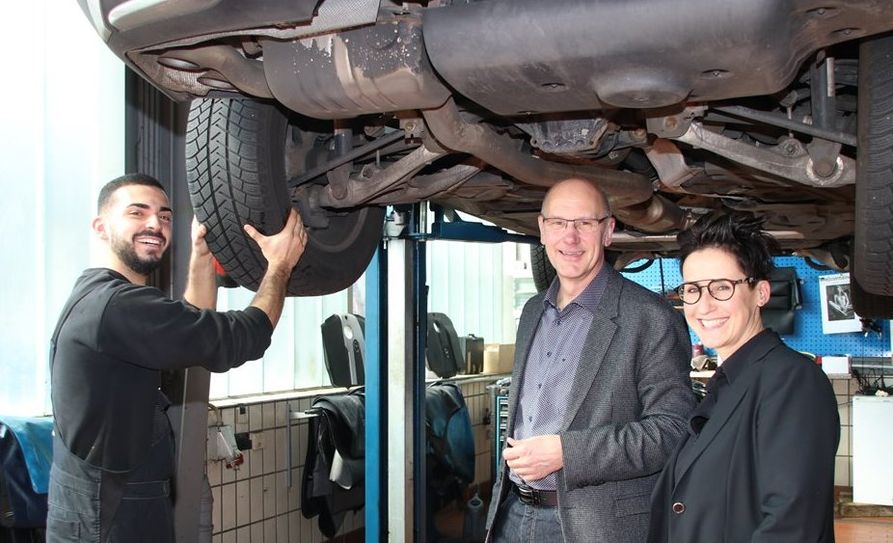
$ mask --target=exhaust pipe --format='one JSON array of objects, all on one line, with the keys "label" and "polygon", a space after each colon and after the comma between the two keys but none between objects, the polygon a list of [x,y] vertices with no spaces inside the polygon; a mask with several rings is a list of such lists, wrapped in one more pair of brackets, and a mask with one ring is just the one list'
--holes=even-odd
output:
[{"label": "exhaust pipe", "polygon": [[439,108],[424,111],[423,115],[431,135],[444,146],[454,151],[470,154],[526,184],[548,188],[565,179],[576,178],[591,181],[604,191],[617,217],[626,224],[647,232],[662,232],[682,227],[685,221],[683,211],[671,201],[654,194],[651,182],[644,175],[592,166],[583,166],[551,162],[536,158],[520,151],[515,141],[483,124],[471,124],[462,119],[452,98]]}]

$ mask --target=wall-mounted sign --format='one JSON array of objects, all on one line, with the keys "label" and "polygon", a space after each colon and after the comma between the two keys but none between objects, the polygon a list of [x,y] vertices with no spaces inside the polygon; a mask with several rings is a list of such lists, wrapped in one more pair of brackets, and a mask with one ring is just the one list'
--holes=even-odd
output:
[{"label": "wall-mounted sign", "polygon": [[819,276],[819,290],[822,313],[822,329],[824,334],[860,332],[863,328],[859,317],[854,310],[850,290],[850,282],[848,273]]}]

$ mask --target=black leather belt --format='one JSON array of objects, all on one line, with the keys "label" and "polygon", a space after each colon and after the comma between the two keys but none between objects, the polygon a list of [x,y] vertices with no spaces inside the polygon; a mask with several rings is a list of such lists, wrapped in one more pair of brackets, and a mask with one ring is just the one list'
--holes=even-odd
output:
[{"label": "black leather belt", "polygon": [[521,502],[527,505],[546,507],[554,507],[558,505],[558,498],[557,491],[548,491],[535,489],[525,484],[518,485],[510,481],[512,490],[518,497]]}]

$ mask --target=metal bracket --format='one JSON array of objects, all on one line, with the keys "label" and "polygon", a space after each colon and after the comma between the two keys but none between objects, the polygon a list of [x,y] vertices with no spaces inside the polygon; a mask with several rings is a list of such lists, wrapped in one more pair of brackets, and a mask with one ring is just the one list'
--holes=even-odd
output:
[{"label": "metal bracket", "polygon": [[813,160],[805,151],[798,140],[790,138],[771,148],[762,148],[732,139],[706,129],[699,123],[692,123],[684,134],[673,139],[701,148],[750,167],[806,185],[825,188],[834,187],[855,183],[855,161],[848,157],[838,155],[834,172],[824,178],[815,172]]}]

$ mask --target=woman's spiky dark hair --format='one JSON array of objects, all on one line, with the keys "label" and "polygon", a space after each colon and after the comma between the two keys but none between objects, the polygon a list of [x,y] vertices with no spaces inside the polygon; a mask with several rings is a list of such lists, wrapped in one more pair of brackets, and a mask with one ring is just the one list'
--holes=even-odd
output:
[{"label": "woman's spiky dark hair", "polygon": [[677,241],[680,247],[679,256],[680,270],[687,256],[696,251],[708,248],[717,248],[727,251],[735,257],[746,276],[759,280],[767,280],[773,268],[772,254],[778,250],[778,246],[774,239],[763,230],[763,221],[747,214],[715,212],[701,217],[691,227],[677,234]]}]

